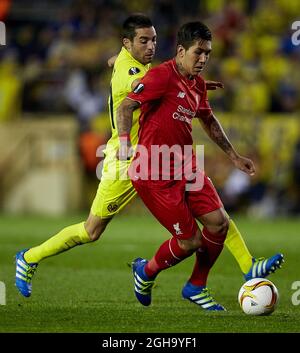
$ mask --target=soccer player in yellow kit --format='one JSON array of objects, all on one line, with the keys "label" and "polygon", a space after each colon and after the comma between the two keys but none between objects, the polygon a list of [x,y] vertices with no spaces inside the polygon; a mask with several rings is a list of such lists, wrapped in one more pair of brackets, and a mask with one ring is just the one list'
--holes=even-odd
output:
[{"label": "soccer player in yellow kit", "polygon": [[[101,180],[87,220],[67,227],[41,244],[37,246],[19,251],[16,255],[16,285],[21,294],[26,297],[31,296],[32,284],[32,278],[40,261],[46,258],[68,250],[76,246],[96,241],[101,236],[110,220],[136,196],[136,192],[127,175],[127,170],[131,161],[119,161],[116,157],[116,153],[119,147],[119,140],[116,122],[116,111],[123,99],[134,89],[138,89],[138,82],[149,69],[155,53],[156,41],[156,32],[149,18],[141,14],[136,14],[127,18],[123,25],[123,47],[114,64],[111,81],[109,105],[112,135],[106,146],[105,155]],[[246,279],[266,276],[277,269],[283,261],[283,254],[277,254],[270,258],[264,259],[255,259],[248,250],[239,231],[234,222],[230,219],[228,232],[225,244],[236,259]],[[139,109],[134,112],[131,134],[132,145],[136,145],[138,140],[138,125]]]}]

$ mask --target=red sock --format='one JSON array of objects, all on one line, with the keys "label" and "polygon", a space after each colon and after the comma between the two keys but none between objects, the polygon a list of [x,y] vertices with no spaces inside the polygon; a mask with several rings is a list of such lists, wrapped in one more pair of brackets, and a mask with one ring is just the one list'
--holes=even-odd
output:
[{"label": "red sock", "polygon": [[209,232],[206,228],[203,228],[202,233],[202,240],[203,246],[196,251],[196,259],[193,271],[191,276],[189,280],[193,285],[198,286],[205,286],[206,284],[208,275],[211,268],[217,259],[223,248],[226,235],[220,234],[213,234]]},{"label": "red sock", "polygon": [[180,248],[175,237],[172,238],[164,242],[160,247],[153,258],[147,263],[144,269],[147,276],[150,277],[154,277],[161,271],[167,268],[175,265],[180,262],[184,259],[192,254],[191,252],[187,252]]}]

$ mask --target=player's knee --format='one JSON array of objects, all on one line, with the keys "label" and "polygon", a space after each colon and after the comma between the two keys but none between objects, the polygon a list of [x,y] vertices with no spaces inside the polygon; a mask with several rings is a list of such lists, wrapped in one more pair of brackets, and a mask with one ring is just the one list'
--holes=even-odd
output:
[{"label": "player's knee", "polygon": [[220,217],[213,225],[209,225],[205,226],[209,232],[214,234],[218,234],[222,237],[223,236],[225,240],[229,227],[229,220],[225,217]]},{"label": "player's knee", "polygon": [[100,237],[103,233],[106,227],[110,220],[111,219],[102,219],[98,218],[95,222],[95,219],[90,219],[90,217],[89,217],[85,225],[86,230],[89,236],[91,241],[93,242],[99,239]]},{"label": "player's knee", "polygon": [[223,244],[226,238],[229,226],[229,222],[227,218],[225,218],[217,224],[211,227],[206,227],[207,231],[208,229],[209,235],[204,235],[207,237],[211,240],[217,243],[222,244]]},{"label": "player's knee", "polygon": [[224,218],[221,224],[220,223],[220,228],[219,233],[220,233],[224,236],[224,240],[225,240],[229,227],[229,222],[228,218],[224,217]]},{"label": "player's knee", "polygon": [[187,252],[188,252],[192,253],[198,249],[202,246],[201,233],[199,229],[198,229],[195,235],[188,239],[182,240],[178,240],[178,243],[181,248]]},{"label": "player's knee", "polygon": [[102,233],[103,233],[103,229],[102,231],[98,229],[93,229],[95,230],[87,230],[89,236],[91,241],[93,242],[99,239]]}]

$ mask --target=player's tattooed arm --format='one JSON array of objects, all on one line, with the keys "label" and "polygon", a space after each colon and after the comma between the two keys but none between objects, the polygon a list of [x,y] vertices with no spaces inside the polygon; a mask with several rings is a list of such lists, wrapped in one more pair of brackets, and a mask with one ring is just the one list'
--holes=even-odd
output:
[{"label": "player's tattooed arm", "polygon": [[225,153],[229,155],[229,157],[233,159],[237,156],[237,154],[225,133],[221,125],[217,119],[214,115],[215,114],[212,114],[205,118],[199,118],[199,120],[203,128],[207,134]]},{"label": "player's tattooed arm", "polygon": [[118,132],[119,136],[126,134],[130,134],[131,129],[132,125],[133,113],[140,105],[140,103],[134,100],[127,98],[125,98],[122,102],[117,110],[117,122]]},{"label": "player's tattooed arm", "polygon": [[198,118],[203,128],[209,137],[227,154],[237,168],[241,170],[250,175],[254,175],[255,169],[253,162],[249,159],[238,154],[235,150],[228,138],[217,118],[216,118],[212,112],[208,117],[204,118]]},{"label": "player's tattooed arm", "polygon": [[122,102],[117,110],[117,125],[120,144],[119,149],[117,153],[117,157],[121,160],[128,160],[132,157],[133,153],[130,137],[130,133],[132,126],[133,113],[140,105],[140,103],[129,98],[125,98]]}]

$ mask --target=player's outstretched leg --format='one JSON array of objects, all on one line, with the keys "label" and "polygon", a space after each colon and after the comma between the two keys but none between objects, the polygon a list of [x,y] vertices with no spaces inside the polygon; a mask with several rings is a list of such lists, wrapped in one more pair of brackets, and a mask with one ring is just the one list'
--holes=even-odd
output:
[{"label": "player's outstretched leg", "polygon": [[135,295],[138,300],[141,304],[145,306],[149,306],[151,303],[151,291],[154,284],[154,280],[149,279],[149,277],[145,274],[144,267],[149,262],[145,259],[140,258],[136,258],[132,263],[132,268],[134,279],[134,289]]},{"label": "player's outstretched leg", "polygon": [[188,281],[182,290],[182,295],[184,299],[187,299],[193,303],[198,305],[200,307],[205,310],[214,311],[226,311],[226,310],[223,306],[216,302],[209,292],[208,288],[205,286],[196,286],[189,282]]},{"label": "player's outstretched leg", "polygon": [[15,284],[19,291],[23,296],[28,297],[31,295],[32,287],[32,283],[31,285],[32,278],[37,268],[38,264],[36,263],[27,263],[27,262],[24,258],[24,253],[29,249],[26,249],[21,251],[16,254],[16,271]]},{"label": "player's outstretched leg", "polygon": [[30,297],[32,288],[31,280],[37,266],[43,259],[56,255],[80,245],[94,241],[98,239],[111,219],[101,219],[100,217],[90,214],[87,221],[76,224],[66,227],[56,234],[41,244],[37,246],[24,250],[18,252],[16,256],[16,261],[17,265],[16,270],[16,285],[18,289],[24,297]]},{"label": "player's outstretched leg", "polygon": [[284,262],[284,258],[283,254],[279,253],[269,258],[257,258],[259,259],[253,258],[252,260],[252,264],[249,270],[245,275],[244,273],[244,277],[246,281],[254,278],[264,278],[268,276],[269,274],[274,273],[277,269],[281,268],[281,264]]}]

